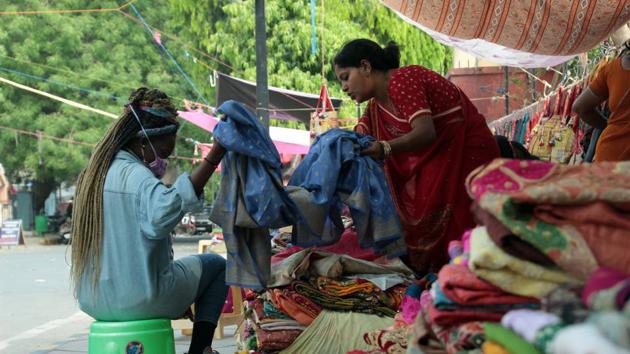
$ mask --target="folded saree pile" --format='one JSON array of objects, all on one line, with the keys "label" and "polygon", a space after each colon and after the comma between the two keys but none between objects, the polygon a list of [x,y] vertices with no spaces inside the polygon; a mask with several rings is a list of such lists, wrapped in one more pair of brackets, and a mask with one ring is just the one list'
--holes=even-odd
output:
[{"label": "folded saree pile", "polygon": [[419,334],[410,344],[424,350],[436,337],[448,353],[473,350],[484,353],[562,354],[567,353],[630,353],[630,274],[630,258],[626,254],[630,246],[630,162],[607,163],[573,166],[566,166],[537,161],[523,161],[499,159],[474,171],[467,179],[467,189],[474,202],[472,210],[479,225],[449,247],[452,263],[443,267],[427,298],[416,320],[414,332]]},{"label": "folded saree pile", "polygon": [[[324,277],[318,277],[310,282],[298,281],[294,282],[291,286],[297,293],[310,299],[325,309],[336,311],[350,311],[362,313],[374,314],[382,316],[394,317],[401,303],[404,292],[404,287],[399,286],[383,291],[367,282],[362,285],[356,280],[348,280],[340,282]],[[330,286],[331,283],[336,283],[333,287]]]},{"label": "folded saree pile", "polygon": [[539,161],[529,161],[499,159],[474,171],[467,179],[468,192],[475,202],[474,212],[478,220],[486,226],[490,239],[508,254],[547,267],[556,266],[580,280],[585,282],[599,265],[629,273],[630,269],[630,258],[625,254],[630,245],[630,162],[606,162],[568,166]]},{"label": "folded saree pile", "polygon": [[464,265],[446,265],[439,273],[438,280],[433,285],[431,291],[432,302],[429,311],[431,323],[444,327],[474,321],[499,321],[503,315],[510,310],[520,308],[539,308],[539,301],[533,298],[518,296],[507,293],[501,289],[479,278]]},{"label": "folded saree pile", "polygon": [[262,297],[257,296],[253,301],[248,302],[246,315],[246,319],[241,340],[242,346],[250,350],[258,350],[268,352],[281,350],[289,346],[303,331],[306,327],[277,309],[272,302],[266,300]]},{"label": "folded saree pile", "polygon": [[[247,303],[246,325],[240,345],[249,350],[295,352],[321,352],[321,346],[330,340],[321,340],[321,332],[335,332],[338,338],[346,337],[346,341],[327,343],[331,346],[350,349],[369,348],[364,338],[367,331],[373,331],[388,327],[394,322],[394,317],[401,308],[410,279],[411,271],[399,260],[388,260],[382,256],[379,263],[353,258],[346,255],[305,249],[280,260],[272,265],[270,283],[272,287],[262,290],[253,291]],[[369,319],[369,323],[351,328],[344,327],[339,323],[348,323],[357,318],[362,320]],[[280,336],[277,332],[281,329],[288,332],[286,336]],[[333,326],[329,323],[333,320],[339,322]],[[347,338],[350,334],[355,337]]]}]

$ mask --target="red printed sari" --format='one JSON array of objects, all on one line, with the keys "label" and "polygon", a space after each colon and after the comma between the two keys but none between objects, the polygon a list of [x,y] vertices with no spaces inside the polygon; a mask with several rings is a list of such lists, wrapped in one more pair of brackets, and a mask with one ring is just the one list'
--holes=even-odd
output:
[{"label": "red printed sari", "polygon": [[429,271],[437,272],[448,261],[447,246],[449,241],[460,238],[466,229],[474,227],[473,217],[470,211],[471,203],[465,188],[465,179],[471,171],[499,156],[499,149],[483,117],[464,94],[454,85],[436,73],[419,66],[409,66],[397,70],[390,78],[389,87],[390,98],[397,112],[389,112],[372,99],[364,116],[357,127],[379,140],[391,140],[410,132],[413,119],[433,119],[437,135],[436,142],[415,152],[393,154],[385,163],[385,171],[405,232],[405,239],[408,249],[408,264],[419,274]]}]

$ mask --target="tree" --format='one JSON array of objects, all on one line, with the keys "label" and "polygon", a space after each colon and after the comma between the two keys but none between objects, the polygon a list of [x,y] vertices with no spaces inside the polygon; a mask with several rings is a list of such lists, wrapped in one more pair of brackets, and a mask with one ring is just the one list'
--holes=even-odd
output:
[{"label": "tree", "polygon": [[[165,53],[159,48],[131,8],[123,9],[128,17],[118,12],[105,12],[73,14],[1,15],[3,23],[0,33],[0,76],[118,115],[131,91],[139,86],[158,87],[179,101],[186,99],[197,100],[197,95]],[[36,193],[35,208],[39,210],[50,191],[63,182],[73,183],[89,157],[92,147],[50,140],[47,135],[95,144],[113,120],[0,83],[0,158],[13,182],[32,179]],[[254,21],[254,0],[235,1],[201,0],[165,0],[161,2],[137,2],[133,4],[150,24],[179,37],[175,40],[166,34],[162,36],[162,41],[180,67],[187,72],[210,104],[214,104],[215,91],[208,79],[213,68],[249,80],[255,80]],[[325,15],[326,28],[324,33],[325,73],[333,95],[343,97],[331,68],[331,61],[335,51],[347,40],[358,37],[370,37],[382,43],[393,39],[403,46],[402,63],[419,63],[444,73],[450,62],[449,51],[412,26],[407,24],[375,0],[361,1],[328,0]],[[267,2],[269,69],[271,85],[317,94],[321,81],[321,56],[310,52],[311,38],[310,13],[307,1],[276,0]],[[125,2],[110,0],[95,2],[84,0],[61,0],[53,2],[0,0],[0,8],[4,11],[25,11],[32,10],[114,8]],[[209,134],[189,124],[183,124],[177,150],[179,156],[193,156],[193,141],[208,142]],[[28,132],[41,132],[42,138],[19,134],[1,127],[15,128]],[[354,114],[353,105],[347,105],[346,115]],[[181,161],[180,166],[189,169],[190,161]],[[210,55],[201,54],[193,48],[199,48]],[[228,64],[219,64],[212,57]],[[318,22],[322,10],[318,7]],[[318,32],[318,45],[322,44]]]},{"label": "tree", "polygon": [[[452,60],[449,49],[435,41],[415,27],[407,23],[375,0],[326,0],[324,14],[325,27],[322,44],[320,30],[321,6],[317,7],[317,26],[318,46],[324,45],[325,78],[329,84],[331,93],[337,97],[344,97],[332,70],[332,60],[336,52],[346,41],[361,37],[371,38],[382,44],[394,40],[402,46],[401,63],[406,64],[420,64],[442,73],[447,72]],[[169,0],[174,11],[174,15],[169,23],[182,29],[185,36],[194,40],[194,44],[227,62],[233,69],[223,69],[234,75],[250,80],[256,79],[254,0],[233,1],[203,0]],[[314,93],[318,93],[321,82],[322,62],[320,49],[316,54],[311,54],[311,27],[309,1],[275,0],[266,2],[269,85]],[[354,105],[349,103],[345,115],[354,115]]]},{"label": "tree", "polygon": [[[118,115],[132,90],[140,86],[157,87],[178,98],[193,98],[193,93],[160,53],[144,29],[116,12],[108,13],[26,15],[4,16],[0,40],[0,76]],[[0,160],[9,172],[13,183],[29,180],[34,182],[36,211],[42,208],[44,199],[61,182],[73,183],[89,157],[91,151],[89,147],[18,134],[11,130],[0,128]],[[4,84],[0,84],[0,126],[15,128],[30,132],[40,131],[44,136],[55,136],[94,144],[104,134],[112,119],[66,105]],[[54,2],[54,9],[80,9],[117,7],[116,1],[101,1],[97,4],[86,0],[63,0]],[[5,11],[42,10],[42,1],[28,0],[17,2],[1,0],[0,7]],[[192,136],[199,140],[207,140],[208,134],[188,125],[183,130],[183,136]],[[167,18],[168,8],[151,8],[153,17]],[[181,142],[179,146],[181,155],[192,156],[192,145]]]}]

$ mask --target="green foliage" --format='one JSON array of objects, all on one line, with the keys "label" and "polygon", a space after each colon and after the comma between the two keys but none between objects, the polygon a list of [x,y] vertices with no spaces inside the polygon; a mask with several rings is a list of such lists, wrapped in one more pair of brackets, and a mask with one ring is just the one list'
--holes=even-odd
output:
[{"label": "green foliage", "polygon": [[[167,57],[160,51],[142,25],[117,12],[2,16],[0,28],[0,76],[32,87],[118,115],[130,92],[140,86],[158,87],[180,102],[184,99],[197,100],[197,96]],[[182,40],[173,40],[162,34],[162,41],[212,105],[216,94],[208,79],[212,68],[249,80],[255,80],[254,1],[184,0],[166,0],[158,2],[139,1],[134,4],[150,24],[177,36]],[[444,73],[450,64],[450,54],[447,49],[402,20],[375,0],[364,1],[328,0],[326,4],[324,40],[325,58],[325,74],[333,96],[344,98],[330,64],[335,53],[347,40],[367,36],[383,44],[392,39],[402,45],[402,64],[420,64]],[[269,84],[275,86],[318,94],[321,81],[321,6],[317,8],[318,54],[311,54],[311,29],[309,1],[275,0],[267,2]],[[0,83],[0,125],[95,144],[111,123],[111,119]],[[89,157],[90,147],[19,134],[0,128],[0,161],[14,179],[19,175],[54,186],[62,182],[73,182]],[[37,0],[8,1],[0,0],[0,9],[7,11],[106,8],[119,6],[123,1],[60,0],[52,2]],[[183,124],[177,149],[180,156],[193,156],[193,144],[182,138],[205,142],[209,141],[209,134],[189,124]],[[230,67],[221,65],[194,51],[193,46],[227,63]],[[354,104],[347,104],[341,115],[356,116]],[[6,70],[17,71],[44,78],[50,82],[43,81]],[[181,161],[179,166],[190,170],[190,161]],[[274,124],[297,127],[295,121]],[[129,7],[123,11],[135,18]]]},{"label": "green foliage", "polygon": [[[106,13],[3,16],[0,34],[0,76],[69,99],[118,115],[132,90],[142,85],[159,88],[176,97],[194,97],[192,92],[168,62],[163,59],[144,28],[117,13]],[[59,102],[0,83],[0,125],[95,144],[111,123],[112,119],[66,105]],[[38,181],[50,181],[54,184],[74,181],[86,163],[91,151],[90,147],[59,142],[16,133],[0,128],[0,161],[14,178],[19,175]],[[49,6],[37,0],[12,1],[0,0],[0,7],[4,10],[77,9],[119,6],[115,1],[60,0]],[[207,140],[208,134],[186,126],[183,133],[193,135],[200,140]],[[150,11],[154,17],[167,18],[168,8],[162,7]],[[180,144],[180,155],[191,156],[193,147]],[[43,81],[5,70],[12,70],[44,78],[57,83]],[[94,92],[83,91],[68,86],[81,87]]]},{"label": "green foliage", "polygon": [[[445,74],[451,64],[452,57],[449,49],[438,43],[415,27],[401,20],[398,16],[375,0],[329,0],[325,2],[323,44],[324,48],[325,78],[329,85],[331,96],[346,98],[336,80],[332,66],[332,58],[345,42],[357,38],[370,38],[382,44],[395,40],[402,48],[401,65],[419,64]],[[197,46],[229,63],[235,70],[221,69],[237,76],[250,80],[256,80],[254,0],[233,1],[201,0],[169,0],[174,11],[173,21]],[[315,55],[311,53],[311,26],[309,1],[275,0],[266,2],[268,61],[269,83],[274,86],[314,93],[318,93],[321,83],[322,62],[321,49],[321,17],[322,11],[319,0],[316,12],[318,51]],[[355,116],[355,105],[347,100],[341,116]]]}]

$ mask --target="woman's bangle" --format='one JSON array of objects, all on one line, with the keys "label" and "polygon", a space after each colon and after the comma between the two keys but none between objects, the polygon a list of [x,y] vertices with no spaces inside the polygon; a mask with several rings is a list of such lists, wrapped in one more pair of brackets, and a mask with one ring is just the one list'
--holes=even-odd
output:
[{"label": "woman's bangle", "polygon": [[207,157],[207,155],[204,159],[205,161],[214,167],[217,167],[220,163],[220,161],[215,163],[216,162],[210,161]]},{"label": "woman's bangle", "polygon": [[378,142],[383,146],[383,158],[386,159],[390,157],[392,150],[391,145],[386,141],[383,140]]}]

